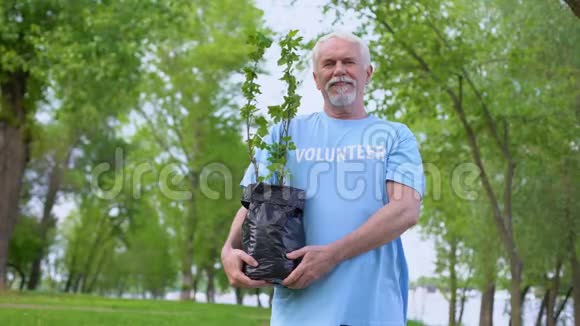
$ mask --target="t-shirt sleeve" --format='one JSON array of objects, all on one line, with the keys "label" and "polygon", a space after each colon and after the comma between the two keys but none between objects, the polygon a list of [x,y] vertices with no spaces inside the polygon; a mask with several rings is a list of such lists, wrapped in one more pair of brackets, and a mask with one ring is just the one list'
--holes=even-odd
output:
[{"label": "t-shirt sleeve", "polygon": [[[269,174],[268,165],[269,152],[266,150],[256,149],[254,156],[256,160],[258,166],[259,176],[265,177]],[[251,184],[256,183],[256,177],[254,165],[250,162],[248,166],[240,183],[241,187],[246,187]],[[274,125],[276,126],[271,127],[268,134],[263,139],[267,144],[271,144],[274,141],[278,141],[279,129],[279,125]],[[270,180],[266,180],[266,184],[267,183],[273,184],[273,176]]]},{"label": "t-shirt sleeve", "polygon": [[409,186],[415,190],[423,197],[425,190],[425,179],[421,156],[420,155],[416,139],[408,127],[401,125],[397,132],[398,136],[388,153],[386,167],[386,179]]}]

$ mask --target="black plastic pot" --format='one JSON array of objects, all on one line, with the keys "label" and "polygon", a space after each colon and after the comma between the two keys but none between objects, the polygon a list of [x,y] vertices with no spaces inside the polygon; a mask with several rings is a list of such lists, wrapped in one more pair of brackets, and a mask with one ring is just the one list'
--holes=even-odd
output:
[{"label": "black plastic pot", "polygon": [[256,280],[264,280],[278,284],[297,266],[300,260],[289,260],[285,254],[305,246],[305,238],[303,226],[303,212],[305,200],[305,191],[292,187],[272,185],[261,183],[248,185],[243,192],[242,201],[243,206],[249,210],[242,226],[242,249],[258,261],[259,266],[255,267],[244,265],[244,273],[250,278]]}]

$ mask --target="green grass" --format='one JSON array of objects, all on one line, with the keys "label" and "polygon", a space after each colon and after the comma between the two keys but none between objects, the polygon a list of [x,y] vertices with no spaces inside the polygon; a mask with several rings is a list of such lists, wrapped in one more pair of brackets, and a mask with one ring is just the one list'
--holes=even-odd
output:
[{"label": "green grass", "polygon": [[407,326],[423,326],[425,325],[421,323],[416,321],[408,321]]},{"label": "green grass", "polygon": [[[264,326],[269,325],[270,310],[257,308],[229,305],[171,301],[112,299],[89,295],[78,295],[30,292],[7,292],[0,295],[0,325],[4,326],[37,325],[57,325],[61,326],[94,325],[190,325],[217,326],[228,325],[245,326]],[[410,321],[408,325],[417,326],[421,324]]]},{"label": "green grass", "polygon": [[252,326],[264,326],[269,324],[270,310],[242,306],[171,301],[112,299],[88,295],[76,295],[8,292],[0,296],[0,326],[19,325],[126,325],[199,325],[216,326],[229,325]]}]

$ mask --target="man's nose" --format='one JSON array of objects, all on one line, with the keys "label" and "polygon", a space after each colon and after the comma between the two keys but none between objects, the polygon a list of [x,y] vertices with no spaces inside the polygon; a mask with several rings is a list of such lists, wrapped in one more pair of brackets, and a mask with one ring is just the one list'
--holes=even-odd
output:
[{"label": "man's nose", "polygon": [[344,64],[340,61],[339,61],[335,64],[334,75],[340,76],[346,74],[346,72]]}]

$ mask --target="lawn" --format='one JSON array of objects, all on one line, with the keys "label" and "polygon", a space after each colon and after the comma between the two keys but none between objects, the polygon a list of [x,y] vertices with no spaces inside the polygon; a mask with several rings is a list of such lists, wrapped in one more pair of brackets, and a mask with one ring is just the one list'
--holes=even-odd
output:
[{"label": "lawn", "polygon": [[[228,325],[245,326],[265,326],[269,324],[269,309],[264,309],[231,305],[197,303],[189,302],[145,300],[113,299],[87,295],[77,295],[46,293],[22,292],[9,292],[0,295],[0,325],[4,326],[37,325],[75,325],[193,325],[216,326]],[[420,324],[408,323],[415,326]]]}]

